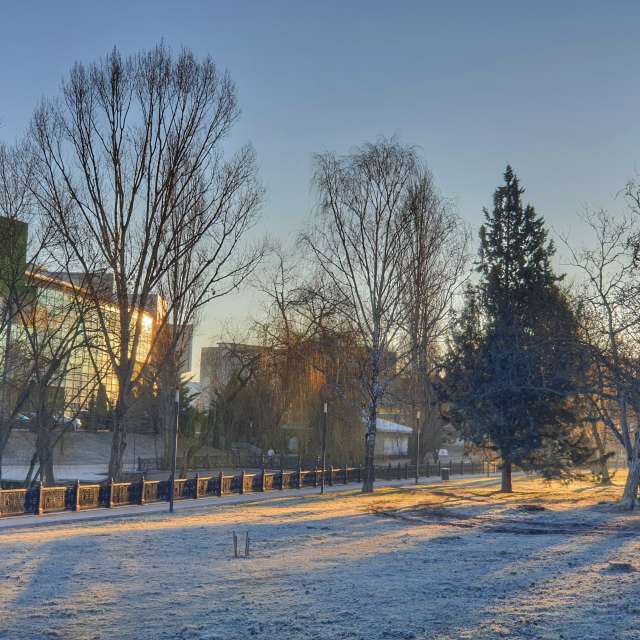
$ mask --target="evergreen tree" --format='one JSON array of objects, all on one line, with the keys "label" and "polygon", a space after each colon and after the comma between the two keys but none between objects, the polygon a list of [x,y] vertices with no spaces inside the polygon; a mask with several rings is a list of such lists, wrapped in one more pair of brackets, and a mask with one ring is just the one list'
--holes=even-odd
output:
[{"label": "evergreen tree", "polygon": [[479,286],[468,289],[466,304],[453,335],[448,376],[452,417],[465,434],[478,444],[496,449],[503,461],[502,491],[511,491],[511,469],[514,464],[526,469],[542,470],[546,475],[556,475],[585,460],[590,451],[583,443],[582,431],[576,428],[575,404],[572,397],[578,372],[579,353],[574,315],[566,295],[559,286],[560,279],[549,264],[555,251],[544,224],[531,205],[524,206],[522,200],[523,191],[510,166],[503,176],[506,183],[495,191],[493,211],[484,210],[485,224],[481,226],[478,271],[481,275]]},{"label": "evergreen tree", "polygon": [[104,384],[100,383],[98,387],[96,395],[91,397],[88,403],[86,422],[87,429],[95,430],[102,428],[108,428],[110,425],[110,418],[111,410],[107,393]]}]

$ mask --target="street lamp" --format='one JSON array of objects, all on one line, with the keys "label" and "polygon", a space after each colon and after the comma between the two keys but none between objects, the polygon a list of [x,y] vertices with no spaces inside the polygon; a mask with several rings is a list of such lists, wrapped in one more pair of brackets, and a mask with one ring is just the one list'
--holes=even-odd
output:
[{"label": "street lamp", "polygon": [[419,409],[416,414],[416,468],[415,483],[418,484],[419,480],[419,473],[420,451],[420,420],[421,414]]},{"label": "street lamp", "polygon": [[327,426],[327,402],[324,402],[323,409],[323,419],[322,442],[322,448],[321,452],[322,464],[321,489],[321,494],[324,494],[325,486],[326,455]]},{"label": "street lamp", "polygon": [[175,485],[177,462],[178,439],[179,429],[179,414],[180,392],[180,388],[176,386],[175,401],[175,419],[173,444],[172,461],[172,466],[170,486],[169,507],[171,514],[174,510],[174,503]]}]

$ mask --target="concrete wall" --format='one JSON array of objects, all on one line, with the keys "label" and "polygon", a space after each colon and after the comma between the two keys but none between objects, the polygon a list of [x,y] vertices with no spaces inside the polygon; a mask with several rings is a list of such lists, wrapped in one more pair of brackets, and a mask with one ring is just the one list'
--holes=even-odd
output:
[{"label": "concrete wall", "polygon": [[[79,465],[106,464],[109,460],[112,436],[111,432],[68,432],[63,437],[60,444],[56,446],[54,453],[54,465]],[[34,451],[35,434],[25,430],[13,430],[3,458],[3,465],[24,465],[29,463]],[[157,439],[152,435],[130,433],[128,436],[125,454],[125,465],[130,466],[139,457],[151,458],[161,453],[161,438]]]}]

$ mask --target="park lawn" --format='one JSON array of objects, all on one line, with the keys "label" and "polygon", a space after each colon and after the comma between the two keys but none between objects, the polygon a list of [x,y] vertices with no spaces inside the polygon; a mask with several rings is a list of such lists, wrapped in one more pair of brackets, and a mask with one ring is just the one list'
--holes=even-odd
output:
[{"label": "park lawn", "polygon": [[[271,493],[250,504],[208,507],[186,513],[120,518],[115,511],[109,520],[3,530],[0,534],[0,639],[42,638],[89,639],[169,638],[233,640],[237,638],[348,638],[372,640],[387,638],[640,638],[640,559],[640,515],[619,512],[614,506],[622,491],[623,474],[617,474],[612,487],[599,487],[586,481],[548,483],[536,478],[515,477],[513,495],[499,494],[498,479],[476,477],[426,485],[381,488],[368,497],[352,490],[320,496],[273,497]],[[238,534],[243,549],[246,532],[250,538],[250,558],[233,558],[232,533]]]}]

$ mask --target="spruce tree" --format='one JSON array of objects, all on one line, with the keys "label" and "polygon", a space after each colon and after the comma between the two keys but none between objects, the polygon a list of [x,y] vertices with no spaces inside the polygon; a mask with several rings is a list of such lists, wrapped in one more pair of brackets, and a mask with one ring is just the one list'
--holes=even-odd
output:
[{"label": "spruce tree", "polygon": [[522,204],[523,190],[509,165],[504,175],[505,184],[495,190],[493,210],[484,209],[485,221],[480,230],[479,285],[467,291],[467,302],[453,335],[448,376],[452,417],[465,434],[477,444],[495,449],[502,458],[502,491],[511,491],[511,469],[514,464],[526,469],[542,470],[548,475],[554,475],[584,460],[590,451],[583,444],[580,430],[576,430],[573,394],[577,375],[579,350],[576,338],[576,324],[569,301],[559,285],[561,279],[550,266],[555,247],[548,237],[543,218],[537,215],[533,206]]}]

